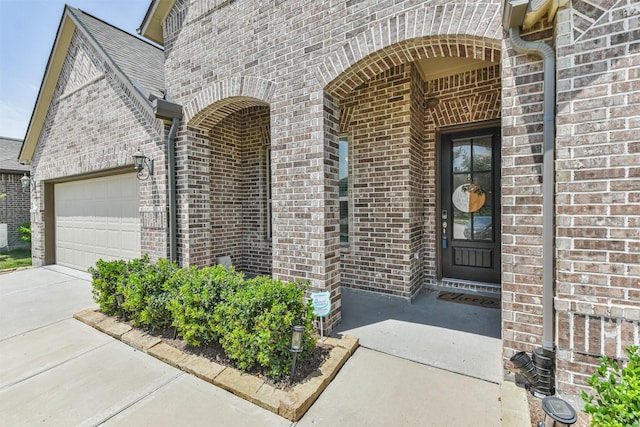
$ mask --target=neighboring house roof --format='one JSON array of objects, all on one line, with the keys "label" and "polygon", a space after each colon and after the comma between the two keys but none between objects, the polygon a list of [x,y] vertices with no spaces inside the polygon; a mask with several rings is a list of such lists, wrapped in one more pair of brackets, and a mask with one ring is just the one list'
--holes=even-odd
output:
[{"label": "neighboring house roof", "polygon": [[18,162],[18,157],[20,150],[23,141],[19,139],[0,137],[0,173],[10,173],[21,174],[30,171],[30,167],[26,165],[23,165]]},{"label": "neighboring house roof", "polygon": [[76,8],[65,6],[54,44],[52,49],[26,135],[19,156],[21,162],[30,162],[41,134],[71,42],[75,31],[81,31],[92,44],[103,60],[113,68],[116,76],[149,112],[153,114],[151,98],[164,98],[164,53],[162,49],[148,42],[115,27]]}]

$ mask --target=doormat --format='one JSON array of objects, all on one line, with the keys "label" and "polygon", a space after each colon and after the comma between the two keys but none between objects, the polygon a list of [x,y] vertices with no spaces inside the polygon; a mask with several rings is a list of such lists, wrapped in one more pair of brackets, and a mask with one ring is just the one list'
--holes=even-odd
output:
[{"label": "doormat", "polygon": [[440,291],[438,297],[439,300],[483,307],[489,308],[501,309],[500,299],[498,298],[484,296],[478,295],[461,293]]}]

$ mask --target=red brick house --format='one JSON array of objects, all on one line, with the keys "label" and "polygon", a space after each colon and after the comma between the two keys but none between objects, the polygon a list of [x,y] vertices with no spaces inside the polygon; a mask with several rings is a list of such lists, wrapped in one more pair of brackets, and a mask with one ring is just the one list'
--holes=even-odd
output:
[{"label": "red brick house", "polygon": [[[314,289],[331,291],[335,309],[327,327],[339,322],[341,286],[411,298],[425,286],[471,288],[501,295],[504,357],[542,347],[556,355],[556,389],[575,394],[603,354],[622,357],[624,347],[638,342],[640,313],[640,144],[639,7],[631,0],[592,2],[584,0],[396,1],[349,0],[329,2],[293,0],[259,4],[246,0],[153,0],[139,32],[162,50],[71,7],[66,8],[21,155],[32,166],[38,212],[32,212],[34,263],[60,263],[84,269],[100,257],[133,257],[148,252],[154,259],[169,257],[185,265],[208,265],[227,255],[242,272],[310,280]],[[145,168],[137,180],[132,155],[137,151],[153,161],[153,175]]]}]

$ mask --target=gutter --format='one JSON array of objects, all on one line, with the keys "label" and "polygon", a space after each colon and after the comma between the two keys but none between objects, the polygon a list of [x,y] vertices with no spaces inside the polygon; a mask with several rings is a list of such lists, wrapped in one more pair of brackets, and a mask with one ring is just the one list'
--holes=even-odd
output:
[{"label": "gutter", "polygon": [[177,262],[177,224],[176,191],[175,138],[182,116],[182,106],[179,105],[165,99],[155,98],[152,102],[154,113],[156,117],[162,120],[171,120],[171,126],[167,136],[167,159],[168,165],[167,172],[168,178],[169,225],[169,260],[172,262]]},{"label": "gutter", "polygon": [[556,352],[554,328],[554,271],[555,267],[554,252],[555,155],[555,50],[550,46],[541,42],[526,41],[521,38],[520,29],[526,24],[532,25],[527,19],[535,6],[531,0],[503,0],[503,28],[508,31],[512,47],[517,53],[532,54],[542,57],[544,66],[543,107],[543,144],[542,203],[543,227],[542,234],[543,256],[543,278],[542,301],[543,316],[542,347],[534,350],[532,360],[523,352],[516,353],[510,360],[511,365],[510,369],[525,378],[525,384],[530,388],[533,395],[539,398],[555,394],[555,356]]}]

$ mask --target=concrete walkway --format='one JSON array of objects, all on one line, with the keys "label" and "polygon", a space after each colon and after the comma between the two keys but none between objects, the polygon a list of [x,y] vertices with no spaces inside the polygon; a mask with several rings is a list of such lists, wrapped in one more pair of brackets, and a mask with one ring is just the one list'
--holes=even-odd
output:
[{"label": "concrete walkway", "polygon": [[343,334],[357,336],[361,346],[423,364],[498,384],[503,380],[502,364],[501,325],[501,310],[438,300],[438,291],[424,290],[410,303],[405,299],[349,289],[342,290],[343,318],[333,335],[339,336]]},{"label": "concrete walkway", "polygon": [[[140,352],[73,319],[74,312],[93,306],[89,275],[61,267],[31,269],[0,275],[0,426],[28,426],[38,424],[61,426],[81,425],[172,426],[294,426],[291,422]],[[357,350],[335,379],[297,425],[304,426],[501,426],[501,389],[497,383],[472,375],[456,373],[457,368],[423,360],[414,361],[378,347],[367,335],[375,336],[376,324],[359,317],[355,321],[363,337],[364,347]],[[387,330],[396,340],[387,340],[392,347],[403,341],[416,339],[411,335],[402,337],[403,328]],[[504,425],[529,427],[516,409]],[[350,327],[346,316],[343,325]]]}]

